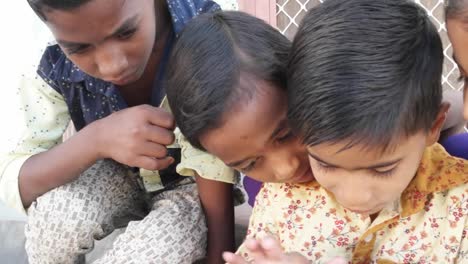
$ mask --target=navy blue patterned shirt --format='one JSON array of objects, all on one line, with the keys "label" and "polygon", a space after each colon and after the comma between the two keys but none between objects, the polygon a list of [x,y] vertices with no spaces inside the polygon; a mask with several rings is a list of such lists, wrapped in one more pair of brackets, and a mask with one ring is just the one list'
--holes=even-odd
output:
[{"label": "navy blue patterned shirt", "polygon": [[[79,69],[68,59],[58,45],[54,45],[48,47],[45,51],[40,63],[38,70],[38,74],[54,89],[64,97],[68,107],[70,115],[76,130],[80,130],[89,123],[107,116],[114,112],[127,108],[128,106],[118,89],[114,84],[93,77],[85,73]],[[165,67],[172,45],[173,39],[183,28],[186,23],[196,16],[202,13],[220,10],[220,7],[214,1],[208,0],[167,0],[168,5],[172,20],[174,32],[167,42],[161,64],[153,85],[151,103],[154,106],[159,106],[165,95],[165,90],[163,86]]]}]

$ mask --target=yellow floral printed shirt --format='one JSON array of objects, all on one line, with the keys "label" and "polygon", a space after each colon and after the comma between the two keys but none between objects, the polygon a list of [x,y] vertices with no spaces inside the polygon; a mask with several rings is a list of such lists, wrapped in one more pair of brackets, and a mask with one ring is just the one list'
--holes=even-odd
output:
[{"label": "yellow floral printed shirt", "polygon": [[[347,210],[338,204],[330,194],[316,182],[305,184],[283,184],[265,183],[259,194],[250,221],[247,237],[260,238],[267,234],[275,236],[280,242],[285,252],[299,252],[315,263],[323,263],[336,256],[345,257],[351,263],[468,263],[468,243],[466,236],[468,229],[468,161],[450,156],[438,143],[425,151],[421,165],[415,177],[403,193],[400,200],[382,210],[373,222],[368,218]],[[242,245],[237,252],[250,260],[248,252]]]}]

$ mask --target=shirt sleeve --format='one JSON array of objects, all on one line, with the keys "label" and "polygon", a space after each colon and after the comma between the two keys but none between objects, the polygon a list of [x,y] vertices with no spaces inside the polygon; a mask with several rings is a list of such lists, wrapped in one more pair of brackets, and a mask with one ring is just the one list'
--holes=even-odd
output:
[{"label": "shirt sleeve", "polygon": [[220,6],[222,10],[238,10],[238,4],[236,0],[216,0],[215,2]]},{"label": "shirt sleeve", "polygon": [[48,85],[41,77],[29,77],[23,76],[20,80],[15,99],[17,103],[17,109],[11,109],[10,115],[12,120],[8,124],[7,128],[10,135],[0,138],[1,142],[0,151],[0,198],[6,205],[24,213],[26,212],[21,200],[18,182],[19,172],[24,162],[31,156],[47,150],[58,144],[62,141],[62,135],[70,120],[67,106],[62,96]]},{"label": "shirt sleeve", "polygon": [[197,149],[190,144],[177,128],[175,131],[177,142],[181,149],[181,161],[177,167],[177,171],[180,175],[189,176],[195,176],[197,175],[206,179],[235,184],[237,181],[237,175],[234,170],[226,165],[219,159],[212,155],[198,149]]},{"label": "shirt sleeve", "polygon": [[[260,239],[268,235],[274,237],[278,239],[278,230],[274,216],[277,215],[273,210],[275,210],[275,206],[271,201],[270,197],[274,191],[274,186],[271,184],[265,183],[261,189],[256,197],[255,205],[250,218],[249,225],[246,238]],[[236,254],[242,256],[247,261],[252,261],[249,251],[245,248],[244,243],[237,250]]]}]

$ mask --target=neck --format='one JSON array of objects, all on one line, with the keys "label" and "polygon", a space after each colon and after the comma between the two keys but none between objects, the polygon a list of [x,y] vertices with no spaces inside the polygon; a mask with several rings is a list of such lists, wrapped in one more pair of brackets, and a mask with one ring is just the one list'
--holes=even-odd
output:
[{"label": "neck", "polygon": [[[153,85],[163,54],[164,49],[169,35],[172,31],[172,24],[167,4],[164,0],[156,0],[155,3],[156,31],[154,44],[152,52],[148,61],[144,72],[141,78],[132,84],[126,85],[119,88],[128,105],[133,106],[143,104],[149,104],[151,101],[151,97]],[[135,93],[136,89],[140,92]]]}]

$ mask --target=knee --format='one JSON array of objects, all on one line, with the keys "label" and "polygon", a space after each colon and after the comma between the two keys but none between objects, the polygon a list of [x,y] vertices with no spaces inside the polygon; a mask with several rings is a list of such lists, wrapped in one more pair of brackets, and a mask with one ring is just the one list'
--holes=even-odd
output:
[{"label": "knee", "polygon": [[37,243],[41,243],[41,239],[46,236],[57,239],[57,244],[66,243],[77,239],[85,234],[91,234],[100,228],[100,223],[104,222],[106,216],[101,203],[93,201],[92,197],[80,196],[74,197],[75,195],[57,190],[40,197],[37,202],[34,202],[28,210],[28,221],[25,231],[27,239],[32,241],[39,240]]},{"label": "knee", "polygon": [[92,217],[85,211],[56,211],[52,210],[46,211],[33,211],[28,218],[28,222],[25,228],[26,244],[26,249],[30,263],[77,263],[76,259],[92,250],[94,246],[94,239],[104,237],[105,233],[96,218]]}]

